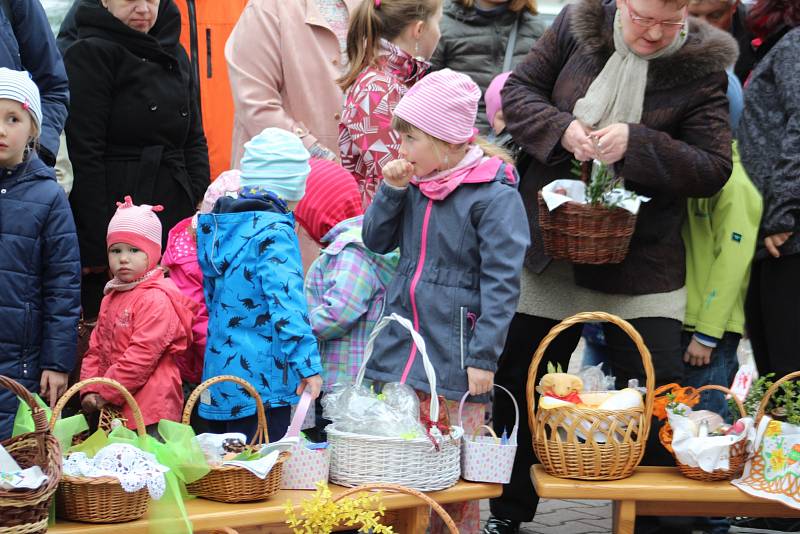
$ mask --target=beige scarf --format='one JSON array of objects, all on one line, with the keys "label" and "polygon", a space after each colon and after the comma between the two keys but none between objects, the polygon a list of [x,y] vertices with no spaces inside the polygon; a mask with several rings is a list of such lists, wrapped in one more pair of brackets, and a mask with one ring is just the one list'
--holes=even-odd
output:
[{"label": "beige scarf", "polygon": [[683,46],[687,38],[686,23],[670,45],[649,55],[640,56],[633,52],[625,42],[622,34],[621,13],[619,9],[615,13],[613,36],[615,51],[590,86],[585,96],[576,102],[573,113],[581,122],[597,130],[613,123],[640,123],[648,74],[649,60],[674,54]]}]

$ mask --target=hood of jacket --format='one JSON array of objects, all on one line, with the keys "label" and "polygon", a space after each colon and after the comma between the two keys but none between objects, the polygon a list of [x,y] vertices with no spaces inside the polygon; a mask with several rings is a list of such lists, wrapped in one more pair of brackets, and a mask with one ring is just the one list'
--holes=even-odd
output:
[{"label": "hood of jacket", "polygon": [[104,8],[98,0],[82,0],[75,15],[78,28],[78,38],[98,37],[119,43],[133,53],[152,60],[167,60],[176,61],[176,55],[174,51],[179,41],[181,25],[180,12],[172,0],[161,0],[158,10],[158,14],[156,22],[149,32],[145,33],[130,28]]},{"label": "hood of jacket", "polygon": [[10,188],[23,183],[38,180],[56,180],[54,170],[48,166],[36,155],[32,155],[21,163],[10,169],[0,169],[0,185],[4,188]]},{"label": "hood of jacket", "polygon": [[[651,60],[648,73],[648,87],[669,88],[688,83],[704,78],[734,65],[738,56],[738,45],[731,35],[700,20],[689,17],[689,34],[683,47],[673,55]],[[589,54],[601,56],[603,64],[614,51],[613,38],[613,21],[616,10],[615,4],[606,0],[584,0],[575,6],[571,21],[571,29],[581,47]]]},{"label": "hood of jacket", "polygon": [[285,203],[268,197],[260,198],[237,198],[222,197],[218,200],[212,213],[199,216],[197,231],[214,238],[198,240],[198,257],[205,257],[206,261],[200,261],[204,276],[222,277],[233,264],[235,269],[243,262],[250,240],[255,239],[266,247],[272,240],[271,234],[282,225],[290,232],[294,233],[295,221],[293,215],[285,209]]},{"label": "hood of jacket", "polygon": [[[168,298],[186,333],[191,337],[193,320],[195,315],[199,310],[199,305],[179,291],[172,281],[164,276],[164,270],[157,267],[157,272],[152,275],[140,283],[134,288],[129,291],[136,292],[144,290],[157,289],[163,292]],[[119,295],[126,292],[113,292],[112,295]]]},{"label": "hood of jacket", "polygon": [[322,242],[329,245],[320,252],[324,254],[333,255],[339,254],[346,246],[355,246],[363,249],[376,265],[376,273],[382,285],[386,287],[390,282],[396,269],[399,259],[399,249],[383,254],[374,253],[363,244],[362,236],[363,214],[343,221],[336,225],[322,238]]},{"label": "hood of jacket", "polygon": [[429,71],[431,66],[430,62],[420,59],[415,58],[396,45],[385,39],[381,39],[380,44],[380,50],[378,62],[379,67],[387,71],[407,85],[412,85],[418,81]]}]

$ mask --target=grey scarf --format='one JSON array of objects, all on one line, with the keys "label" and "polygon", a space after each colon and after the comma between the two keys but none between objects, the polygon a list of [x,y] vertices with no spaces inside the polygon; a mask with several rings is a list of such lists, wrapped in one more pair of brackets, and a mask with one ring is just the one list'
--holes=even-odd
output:
[{"label": "grey scarf", "polygon": [[613,35],[615,51],[588,89],[585,96],[577,101],[573,110],[575,117],[588,126],[598,129],[613,123],[640,123],[648,72],[649,60],[673,54],[683,46],[687,38],[686,23],[670,45],[648,56],[640,56],[631,50],[622,37],[621,14],[619,9],[615,13]]}]

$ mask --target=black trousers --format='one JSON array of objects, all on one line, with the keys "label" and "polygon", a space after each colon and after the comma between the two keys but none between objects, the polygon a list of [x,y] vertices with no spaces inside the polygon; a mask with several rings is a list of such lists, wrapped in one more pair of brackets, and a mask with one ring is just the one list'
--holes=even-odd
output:
[{"label": "black trousers", "polygon": [[[532,521],[539,501],[530,478],[530,466],[537,461],[533,451],[531,434],[527,418],[528,408],[525,391],[529,367],[534,353],[540,342],[559,321],[517,313],[510,326],[505,348],[494,381],[510,390],[520,405],[521,414],[518,435],[518,447],[510,483],[504,485],[502,497],[490,500],[492,516],[524,522]],[[642,336],[651,353],[656,377],[656,385],[681,381],[683,374],[681,343],[681,322],[663,318],[644,318],[629,321]],[[618,387],[626,387],[630,378],[638,378],[640,385],[645,385],[644,368],[639,353],[631,339],[615,325],[604,324],[604,333]],[[537,381],[546,371],[546,362],[559,363],[565,371],[580,338],[582,329],[580,323],[562,332],[549,345],[537,373]],[[510,399],[503,395],[496,395],[493,407],[494,429],[499,433],[505,429],[510,433],[514,423],[514,410]],[[651,428],[643,465],[673,465],[672,456],[659,444],[657,436],[658,427]]]},{"label": "black trousers", "polygon": [[760,374],[775,373],[774,380],[800,369],[800,361],[797,350],[800,345],[800,254],[776,258],[767,258],[753,263],[745,308],[747,329],[750,339],[757,367]]}]

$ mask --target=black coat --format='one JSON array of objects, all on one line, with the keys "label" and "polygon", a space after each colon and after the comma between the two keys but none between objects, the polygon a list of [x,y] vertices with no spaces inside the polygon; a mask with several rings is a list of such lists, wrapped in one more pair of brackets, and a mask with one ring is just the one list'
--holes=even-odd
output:
[{"label": "black coat", "polygon": [[[54,171],[34,156],[12,169],[0,169],[0,315],[2,322],[0,329],[0,374],[18,381],[30,391],[38,392],[41,373],[44,369],[68,373],[74,366],[76,349],[77,327],[80,310],[80,270],[75,229],[65,194],[55,180]],[[1,389],[0,394],[0,440],[11,435],[13,417],[17,408],[17,400],[9,390]]]},{"label": "black coat", "polygon": [[74,185],[70,198],[80,241],[82,265],[87,266],[106,265],[106,229],[118,201],[130,194],[136,204],[162,204],[166,210],[158,214],[163,226],[162,245],[166,245],[168,230],[182,219],[193,214],[209,182],[209,166],[206,140],[203,131],[196,93],[191,83],[189,59],[179,43],[180,13],[172,0],[161,0],[157,23],[147,34],[131,29],[113,16],[95,0],[84,0],[77,10],[78,40],[67,49],[65,59],[72,97],[70,113],[66,127],[68,146],[74,170]]}]

